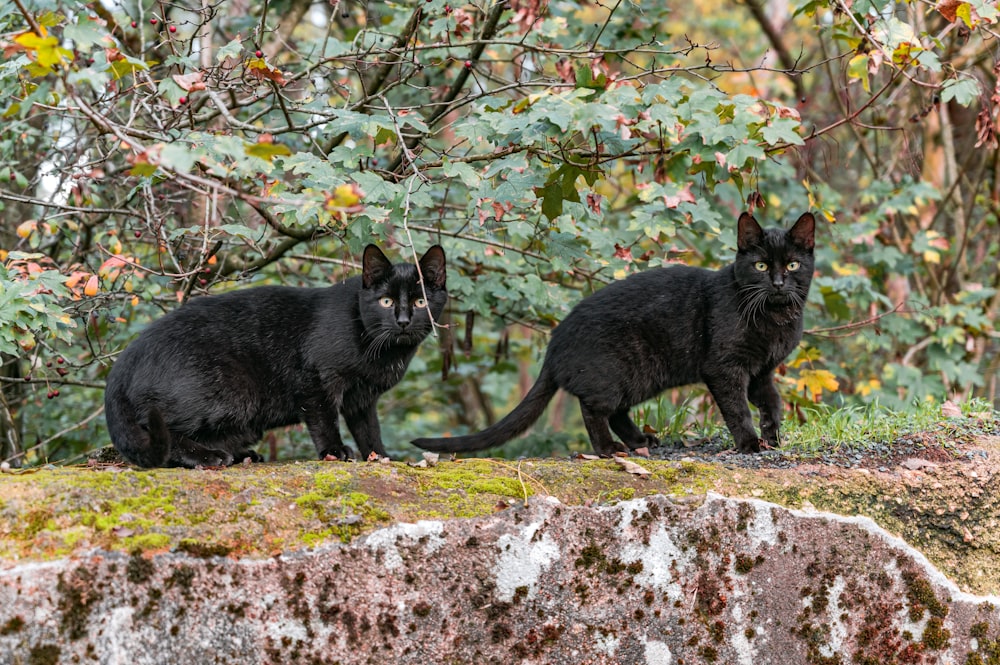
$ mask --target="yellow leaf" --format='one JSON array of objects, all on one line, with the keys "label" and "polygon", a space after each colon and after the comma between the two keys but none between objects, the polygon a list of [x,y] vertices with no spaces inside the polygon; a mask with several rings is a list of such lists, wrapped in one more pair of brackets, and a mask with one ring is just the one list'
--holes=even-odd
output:
[{"label": "yellow leaf", "polygon": [[24,48],[42,68],[49,69],[56,64],[62,64],[65,60],[73,58],[72,52],[59,46],[59,39],[54,36],[49,36],[44,26],[39,26],[42,35],[33,32],[25,32],[15,37],[14,41]]},{"label": "yellow leaf", "polygon": [[851,264],[842,264],[834,260],[832,267],[835,273],[839,276],[849,276],[858,275],[861,271],[859,266]]},{"label": "yellow leaf", "polygon": [[881,389],[881,382],[877,379],[869,379],[871,380],[862,381],[857,384],[856,389],[857,394],[863,396],[867,396],[876,391]]},{"label": "yellow leaf", "polygon": [[346,183],[335,188],[332,194],[328,195],[324,204],[327,211],[333,214],[338,214],[345,210],[352,211],[358,206],[364,195],[363,191],[354,183]]},{"label": "yellow leaf", "polygon": [[833,374],[827,370],[802,369],[796,383],[797,390],[802,391],[808,391],[814,400],[820,398],[818,397],[826,390],[833,392],[839,389],[839,383]]},{"label": "yellow leaf", "polygon": [[935,250],[927,250],[923,252],[923,257],[925,262],[935,264],[940,264],[940,253]]},{"label": "yellow leaf", "polygon": [[253,144],[246,144],[244,150],[247,155],[260,158],[269,162],[276,156],[287,156],[292,154],[292,151],[285,145],[279,143],[263,142],[258,142]]},{"label": "yellow leaf", "polygon": [[84,294],[89,297],[92,297],[97,295],[99,291],[99,280],[97,275],[92,275],[88,280],[84,289]]},{"label": "yellow leaf", "polygon": [[37,224],[36,220],[29,220],[21,223],[16,230],[16,235],[22,239],[26,239],[30,237],[32,233],[36,230]]}]

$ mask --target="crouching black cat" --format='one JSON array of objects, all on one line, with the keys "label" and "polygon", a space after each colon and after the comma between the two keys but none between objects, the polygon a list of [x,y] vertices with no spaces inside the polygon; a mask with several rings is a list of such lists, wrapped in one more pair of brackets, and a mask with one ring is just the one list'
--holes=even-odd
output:
[{"label": "crouching black cat", "polygon": [[266,429],[305,422],[320,459],[351,457],[338,428],[342,415],[362,455],[385,455],[376,408],[378,397],[400,381],[420,342],[430,333],[447,302],[445,254],[440,246],[430,247],[418,264],[392,264],[377,247],[371,244],[364,250],[362,275],[326,288],[259,287],[195,299],[150,325],[118,358],[107,380],[105,402],[107,425],[114,445],[126,459],[143,467],[228,465],[248,457],[259,462],[260,456],[252,450]]},{"label": "crouching black cat", "polygon": [[[642,432],[629,417],[629,409],[669,388],[700,382],[708,385],[740,452],[759,452],[761,444],[778,446],[782,403],[772,379],[773,371],[797,345],[803,333],[803,312],[814,268],[814,216],[805,212],[790,230],[764,229],[746,212],[738,220],[736,260],[718,271],[682,266],[648,270],[609,285],[581,301],[553,331],[539,377],[521,403],[503,419],[479,433],[451,438],[421,438],[412,442],[423,449],[447,452],[473,451],[498,446],[526,430],[540,416],[557,389],[562,388],[579,399],[583,419],[595,452],[604,456],[657,443],[655,436]],[[760,410],[761,435],[758,439],[747,400]],[[614,443],[609,426],[628,447]]]}]

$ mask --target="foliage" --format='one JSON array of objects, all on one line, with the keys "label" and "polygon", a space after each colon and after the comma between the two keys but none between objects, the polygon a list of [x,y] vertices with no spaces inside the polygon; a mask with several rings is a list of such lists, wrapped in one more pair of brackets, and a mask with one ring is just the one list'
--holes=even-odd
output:
[{"label": "foliage", "polygon": [[[73,0],[16,0],[1,7],[0,140],[3,395],[25,441],[40,441],[28,461],[65,457],[102,445],[100,386],[115,356],[146,322],[193,296],[264,282],[319,286],[354,272],[361,248],[375,237],[406,260],[432,242],[443,242],[449,255],[450,328],[427,343],[402,384],[382,401],[387,443],[398,452],[412,434],[476,428],[517,401],[525,377],[533,377],[547,331],[584,294],[634,271],[678,261],[715,267],[733,256],[735,217],[748,206],[767,222],[786,223],[809,207],[829,222],[820,229],[818,271],[807,317],[811,331],[782,378],[782,391],[797,409],[822,400],[893,405],[976,394],[996,401],[998,281],[996,119],[993,27],[998,14],[990,3],[945,2],[938,6],[817,0],[783,3],[726,5],[714,0],[683,7],[530,0],[460,4],[445,0],[313,6],[305,0],[236,3],[86,4]],[[574,411],[551,411],[551,425],[574,429]],[[302,432],[287,434],[301,452]]]}]

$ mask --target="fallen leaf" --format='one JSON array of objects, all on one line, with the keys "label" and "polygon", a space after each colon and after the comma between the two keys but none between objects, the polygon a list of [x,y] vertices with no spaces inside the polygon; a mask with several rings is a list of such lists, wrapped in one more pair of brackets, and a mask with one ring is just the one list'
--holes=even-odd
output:
[{"label": "fallen leaf", "polygon": [[900,466],[907,469],[912,470],[934,469],[938,467],[938,464],[921,458],[909,458],[900,463]]},{"label": "fallen leaf", "polygon": [[949,418],[958,418],[963,416],[961,409],[957,404],[950,400],[947,400],[942,404],[941,411],[942,416]]},{"label": "fallen leaf", "polygon": [[648,458],[650,457],[650,453],[648,447],[640,447],[642,448],[637,448],[631,451],[634,455],[643,457]]},{"label": "fallen leaf", "polygon": [[616,456],[612,459],[617,463],[628,473],[644,477],[651,475],[651,472],[628,459]]}]

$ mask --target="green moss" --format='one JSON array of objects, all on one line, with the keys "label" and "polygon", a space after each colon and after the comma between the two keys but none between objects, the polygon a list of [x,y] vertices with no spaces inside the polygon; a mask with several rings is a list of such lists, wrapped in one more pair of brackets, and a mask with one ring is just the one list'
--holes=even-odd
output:
[{"label": "green moss", "polygon": [[146,533],[127,537],[121,541],[123,545],[127,550],[139,550],[162,549],[169,547],[171,543],[171,539],[168,535],[160,533]]},{"label": "green moss", "polygon": [[17,633],[24,627],[25,623],[24,619],[21,616],[17,615],[10,618],[0,629],[0,635],[6,636]]},{"label": "green moss", "polygon": [[61,650],[57,645],[48,644],[50,645],[39,645],[31,648],[28,659],[28,665],[56,665],[60,662]]},{"label": "green moss", "polygon": [[925,627],[921,641],[928,649],[935,650],[940,650],[947,647],[951,636],[950,631],[944,627],[943,619],[937,616],[932,616]]},{"label": "green moss", "polygon": [[225,557],[232,551],[231,547],[220,543],[204,542],[189,538],[185,538],[180,541],[176,547],[177,550],[198,558]]}]

